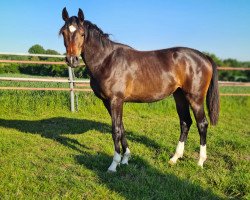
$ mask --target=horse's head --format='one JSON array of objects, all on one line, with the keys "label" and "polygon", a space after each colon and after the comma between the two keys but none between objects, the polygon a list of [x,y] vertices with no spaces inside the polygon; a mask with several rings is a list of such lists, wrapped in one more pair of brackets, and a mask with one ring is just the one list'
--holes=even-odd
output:
[{"label": "horse's head", "polygon": [[85,34],[83,24],[84,26],[84,17],[83,10],[79,9],[77,18],[76,16],[69,17],[69,16],[67,11],[65,7],[62,12],[62,17],[65,22],[64,26],[61,29],[59,33],[63,35],[64,40],[64,44],[66,48],[66,62],[72,67],[77,67],[79,64],[79,57],[81,54],[83,50],[84,42],[84,36]]}]

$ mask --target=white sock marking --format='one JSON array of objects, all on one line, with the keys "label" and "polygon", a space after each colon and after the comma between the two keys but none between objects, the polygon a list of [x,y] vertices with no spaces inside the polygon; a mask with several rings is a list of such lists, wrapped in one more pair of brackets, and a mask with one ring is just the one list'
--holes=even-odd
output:
[{"label": "white sock marking", "polygon": [[72,25],[70,25],[69,28],[70,32],[72,33],[76,31],[76,27]]},{"label": "white sock marking", "polygon": [[114,155],[113,160],[109,168],[108,167],[108,171],[115,172],[116,172],[116,170],[117,164],[118,166],[121,160],[121,155],[119,154],[115,151]]},{"label": "white sock marking", "polygon": [[170,160],[174,163],[176,163],[179,158],[183,156],[184,150],[184,144],[186,143],[182,142],[179,141],[177,146],[176,151],[174,155]]},{"label": "white sock marking", "polygon": [[203,167],[203,164],[204,162],[207,158],[206,149],[206,145],[202,146],[201,144],[200,146],[200,157],[198,163],[199,166]]},{"label": "white sock marking", "polygon": [[121,164],[128,164],[128,161],[131,155],[131,153],[129,149],[130,148],[126,148],[126,152],[124,154]]}]

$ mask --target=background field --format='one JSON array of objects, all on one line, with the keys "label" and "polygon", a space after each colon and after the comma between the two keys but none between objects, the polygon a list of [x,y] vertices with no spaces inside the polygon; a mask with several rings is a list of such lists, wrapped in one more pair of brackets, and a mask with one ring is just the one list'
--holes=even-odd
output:
[{"label": "background field", "polygon": [[[69,93],[63,92],[0,91],[0,199],[132,199],[223,199],[227,198],[238,199],[250,199],[249,147],[250,125],[248,124],[250,117],[250,97],[221,97],[221,112],[218,126],[208,128],[208,159],[203,169],[197,167],[199,148],[199,137],[195,124],[191,128],[183,159],[171,168],[167,162],[174,152],[179,136],[179,122],[172,97],[160,102],[152,104],[126,104],[124,111],[124,123],[132,153],[132,157],[129,166],[120,166],[116,174],[106,173],[107,169],[112,160],[113,152],[113,144],[111,136],[110,118],[100,101],[90,93],[79,93],[79,112],[73,114],[69,110]],[[243,93],[250,92],[248,88],[222,88],[221,92],[234,92]],[[0,83],[5,86],[10,83]]]}]

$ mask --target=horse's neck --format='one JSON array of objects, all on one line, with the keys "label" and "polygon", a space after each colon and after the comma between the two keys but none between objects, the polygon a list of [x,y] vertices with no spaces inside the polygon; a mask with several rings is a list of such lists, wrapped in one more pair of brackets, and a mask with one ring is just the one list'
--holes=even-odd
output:
[{"label": "horse's neck", "polygon": [[99,70],[97,69],[103,66],[102,65],[102,64],[105,59],[114,51],[115,47],[114,43],[111,41],[108,42],[108,44],[104,45],[100,42],[93,40],[89,39],[91,40],[85,42],[83,54],[82,56],[87,67],[88,67],[92,74],[96,73],[94,72]]}]

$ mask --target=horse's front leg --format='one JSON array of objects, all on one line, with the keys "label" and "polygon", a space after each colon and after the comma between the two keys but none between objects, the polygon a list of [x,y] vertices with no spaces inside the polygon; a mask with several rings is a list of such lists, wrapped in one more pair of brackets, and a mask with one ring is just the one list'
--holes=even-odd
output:
[{"label": "horse's front leg", "polygon": [[[119,165],[121,161],[120,142],[120,141],[125,140],[124,131],[122,120],[123,106],[123,100],[120,98],[115,97],[111,100],[110,104],[110,108],[112,121],[112,136],[114,143],[115,150],[114,154],[113,161],[107,171],[116,172],[116,168],[118,164]],[[130,154],[129,150],[127,147],[128,151],[125,152],[124,156],[128,157],[126,155],[127,152],[127,155]],[[123,144],[127,142],[122,142]],[[125,159],[125,161],[127,160],[129,159]],[[123,148],[127,149],[124,147],[123,147]],[[122,163],[124,162],[123,160]]]},{"label": "horse's front leg", "polygon": [[108,167],[108,171],[115,172],[116,172],[116,166],[120,164],[121,160],[120,146],[120,142],[122,134],[123,129],[122,128],[122,118],[123,104],[123,100],[119,98],[115,97],[111,100],[110,105],[111,114],[112,122],[112,136],[114,144],[114,148],[115,150],[113,160],[109,168]]}]

